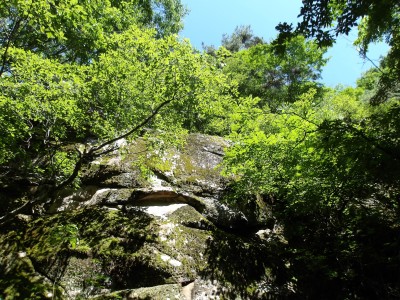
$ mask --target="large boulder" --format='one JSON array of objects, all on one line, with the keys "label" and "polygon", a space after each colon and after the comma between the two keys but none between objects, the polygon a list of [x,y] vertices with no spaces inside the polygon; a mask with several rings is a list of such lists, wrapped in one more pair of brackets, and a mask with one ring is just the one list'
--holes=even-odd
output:
[{"label": "large boulder", "polygon": [[215,224],[227,228],[240,228],[259,225],[252,211],[247,211],[247,215],[243,211],[222,202],[229,180],[220,174],[220,166],[224,153],[224,148],[228,146],[227,141],[219,137],[210,136],[199,134],[188,135],[184,148],[164,147],[163,152],[157,151],[146,151],[146,146],[144,140],[138,140],[130,144],[123,143],[123,147],[109,155],[104,156],[90,164],[81,180],[85,185],[77,191],[62,191],[60,196],[51,208],[50,212],[68,211],[83,207],[94,206],[122,207],[163,205],[181,203],[189,204]]},{"label": "large boulder", "polygon": [[0,281],[0,297],[7,299],[25,299],[20,295],[28,295],[29,299],[226,299],[261,299],[281,296],[292,292],[292,284],[283,280],[287,267],[284,261],[276,260],[276,250],[285,243],[279,239],[268,239],[258,229],[264,229],[263,233],[273,231],[269,220],[259,218],[256,213],[230,206],[222,200],[229,198],[227,191],[230,180],[221,176],[219,168],[227,142],[220,138],[201,135],[189,135],[185,147],[170,147],[157,154],[145,151],[145,141],[139,140],[93,162],[83,173],[81,189],[61,191],[57,199],[48,210],[49,215],[39,217],[21,216],[6,227],[1,228],[0,257],[0,271],[4,275]]}]

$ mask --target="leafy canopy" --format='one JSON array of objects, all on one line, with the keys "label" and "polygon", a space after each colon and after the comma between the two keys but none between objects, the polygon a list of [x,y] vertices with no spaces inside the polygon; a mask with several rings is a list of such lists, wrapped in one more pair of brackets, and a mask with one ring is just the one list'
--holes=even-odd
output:
[{"label": "leafy canopy", "polygon": [[[304,93],[292,103],[287,103],[278,111],[248,108],[235,116],[231,125],[233,146],[227,150],[225,162],[225,174],[236,178],[236,191],[242,196],[237,199],[248,199],[250,194],[258,194],[272,213],[278,224],[284,225],[289,251],[286,255],[291,264],[288,276],[294,280],[299,292],[311,297],[330,297],[331,292],[343,299],[351,294],[362,298],[373,296],[386,299],[394,291],[399,276],[394,270],[399,262],[393,247],[398,247],[399,193],[400,158],[399,153],[399,101],[395,98],[375,108],[369,105],[363,87],[334,90],[326,90],[322,99],[313,88]],[[369,281],[374,288],[360,287],[359,281]],[[314,285],[318,281],[320,288]]]},{"label": "leafy canopy", "polygon": [[[261,214],[272,215],[276,228],[282,226],[287,245],[280,245],[280,253],[288,263],[287,272],[283,275],[280,269],[275,270],[277,276],[283,276],[293,284],[297,295],[302,298],[371,298],[390,298],[398,296],[398,259],[399,202],[400,154],[399,133],[399,97],[396,91],[396,80],[389,81],[395,84],[388,89],[382,84],[383,74],[394,74],[393,59],[390,55],[382,61],[380,68],[371,69],[359,80],[356,88],[345,88],[329,89],[317,84],[316,80],[323,65],[322,52],[315,43],[305,41],[304,37],[292,35],[290,40],[284,40],[282,49],[276,42],[271,45],[261,44],[233,53],[222,47],[216,53],[216,63],[238,86],[239,95],[248,97],[225,104],[225,110],[232,146],[227,149],[224,161],[224,174],[236,180],[232,187],[236,194],[232,200],[256,207]],[[382,89],[386,100],[373,107],[371,101]],[[276,56],[276,49],[285,51]]]},{"label": "leafy canopy", "polygon": [[[169,109],[164,109],[146,125],[155,128],[177,130],[190,125],[189,115],[201,104],[213,101],[223,94],[223,77],[218,70],[209,67],[200,54],[194,54],[190,44],[179,41],[174,35],[156,40],[154,31],[132,27],[122,34],[114,33],[106,47],[107,51],[90,65],[64,64],[21,49],[10,48],[9,52],[11,73],[3,77],[0,83],[2,91],[1,109],[5,134],[1,136],[1,143],[4,147],[0,158],[2,164],[16,160],[25,161],[27,169],[39,167],[47,170],[49,163],[53,169],[52,158],[60,151],[64,151],[67,144],[84,141],[89,137],[95,137],[101,141],[114,138],[128,131],[144,120],[162,104],[169,104]],[[56,169],[63,170],[60,162]],[[60,175],[54,171],[54,176]]]},{"label": "leafy canopy", "polygon": [[158,38],[176,33],[182,28],[182,18],[187,12],[179,0],[151,0],[97,1],[85,0],[81,1],[73,0],[6,0],[0,2],[0,44],[2,59],[2,73],[6,67],[8,46],[31,51],[52,59],[58,59],[63,62],[89,63],[104,51],[110,37],[115,33],[125,32],[130,26],[135,25],[150,28],[156,28]]}]

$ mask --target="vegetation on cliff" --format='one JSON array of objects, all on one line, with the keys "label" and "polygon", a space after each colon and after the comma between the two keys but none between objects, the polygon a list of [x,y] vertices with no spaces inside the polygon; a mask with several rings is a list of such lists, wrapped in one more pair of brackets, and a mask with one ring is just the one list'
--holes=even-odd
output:
[{"label": "vegetation on cliff", "polygon": [[[246,262],[279,286],[289,282],[292,295],[303,298],[346,299],[369,298],[392,299],[400,297],[400,221],[400,191],[399,4],[395,1],[347,1],[303,1],[302,22],[295,29],[287,24],[279,24],[280,33],[274,42],[267,43],[252,34],[249,28],[240,27],[230,36],[224,36],[223,46],[200,53],[177,37],[185,10],[179,0],[119,1],[3,1],[0,5],[0,172],[0,222],[4,239],[1,255],[6,258],[22,244],[30,251],[34,264],[51,265],[46,251],[51,247],[61,253],[78,252],[87,257],[95,253],[106,265],[121,256],[132,255],[132,263],[144,264],[135,260],[136,249],[126,249],[139,243],[150,244],[157,238],[151,234],[151,221],[128,229],[122,236],[110,232],[125,214],[96,210],[69,215],[45,217],[45,213],[66,187],[77,190],[85,184],[83,173],[96,159],[119,149],[122,138],[132,141],[139,137],[158,155],[172,144],[182,147],[185,132],[218,135],[230,141],[220,167],[229,182],[222,198],[238,207],[252,207],[262,220],[267,215],[282,236],[267,246],[245,238],[247,227],[241,233],[241,245],[226,232],[217,231],[213,234],[216,258],[209,254],[209,263],[221,267],[220,259],[235,260],[229,250],[243,256],[247,250],[254,252],[252,257],[266,256],[260,261]],[[361,16],[358,42],[365,53],[369,43],[382,38],[387,40],[391,49],[380,65],[364,74],[354,87],[327,88],[319,82],[320,73],[326,61],[322,55],[335,39],[330,30],[338,34],[347,34]],[[9,296],[31,274],[33,283],[40,281],[31,260],[21,261],[22,275],[7,273],[7,262],[3,261],[0,270],[8,277],[0,279],[0,297]],[[145,162],[147,157],[125,152],[138,160],[134,163],[139,169],[165,175],[162,179],[173,181],[164,174],[172,170],[173,163],[160,158]],[[240,288],[255,296],[254,282],[243,281],[241,272],[251,275],[247,267],[233,264],[232,278],[216,269],[213,275],[231,285],[248,282]],[[192,184],[205,179],[207,174],[186,171],[195,169],[188,157],[181,171]],[[86,236],[80,236],[82,242],[78,247],[76,225],[85,223],[99,243]],[[57,297],[62,295],[62,287],[52,287],[52,282],[44,280],[38,293],[50,288]],[[164,270],[159,282],[164,284],[171,274]],[[264,258],[281,262],[267,268]],[[118,281],[128,280],[118,273]],[[28,222],[20,214],[30,215]],[[272,259],[271,246],[277,255]],[[135,243],[124,243],[131,238]]]}]

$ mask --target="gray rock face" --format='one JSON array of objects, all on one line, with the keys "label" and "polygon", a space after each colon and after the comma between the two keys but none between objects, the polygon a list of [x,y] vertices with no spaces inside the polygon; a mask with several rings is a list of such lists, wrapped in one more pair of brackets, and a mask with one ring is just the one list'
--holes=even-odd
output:
[{"label": "gray rock face", "polygon": [[[24,276],[41,278],[34,287],[41,287],[37,299],[57,297],[61,299],[259,299],[291,293],[290,283],[274,284],[274,269],[285,268],[284,262],[272,262],[269,253],[274,250],[267,240],[256,234],[265,224],[255,222],[255,217],[221,202],[230,181],[221,176],[219,168],[227,142],[220,138],[201,135],[188,135],[186,146],[181,149],[171,147],[158,155],[142,150],[146,147],[142,141],[137,141],[115,152],[92,163],[82,176],[83,187],[75,191],[63,191],[50,209],[51,216],[32,221],[21,221],[16,225],[15,234],[8,232],[2,233],[2,246],[7,245],[6,252],[26,253],[24,263],[29,267]],[[0,288],[4,287],[22,267],[22,262],[17,259],[12,262],[1,261],[2,266],[7,265],[6,280],[0,281]],[[24,236],[26,241],[14,244],[15,235]]]},{"label": "gray rock face", "polygon": [[216,225],[227,228],[235,228],[245,226],[248,222],[247,217],[240,211],[221,203],[221,195],[229,181],[220,175],[219,165],[222,161],[224,148],[228,146],[227,142],[221,138],[197,134],[188,136],[186,147],[182,150],[171,148],[156,158],[147,152],[146,160],[159,160],[150,165],[150,169],[147,178],[140,180],[143,176],[134,161],[138,157],[132,157],[123,153],[135,153],[136,145],[127,145],[117,153],[93,162],[82,179],[87,185],[67,196],[61,197],[49,211],[53,212],[68,211],[79,208],[90,206],[104,206],[113,207],[122,206],[126,208],[134,206],[153,206],[183,203],[190,205]]}]

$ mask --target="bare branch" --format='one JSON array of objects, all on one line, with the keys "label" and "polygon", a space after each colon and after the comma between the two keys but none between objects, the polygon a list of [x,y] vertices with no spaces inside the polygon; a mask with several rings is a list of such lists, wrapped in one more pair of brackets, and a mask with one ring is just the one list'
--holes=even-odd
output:
[{"label": "bare branch", "polygon": [[0,217],[0,226],[8,222],[14,218],[17,215],[23,211],[23,210],[33,206],[41,200],[40,198],[35,198],[37,199],[30,200],[25,203],[21,206],[9,212],[5,215]]}]

